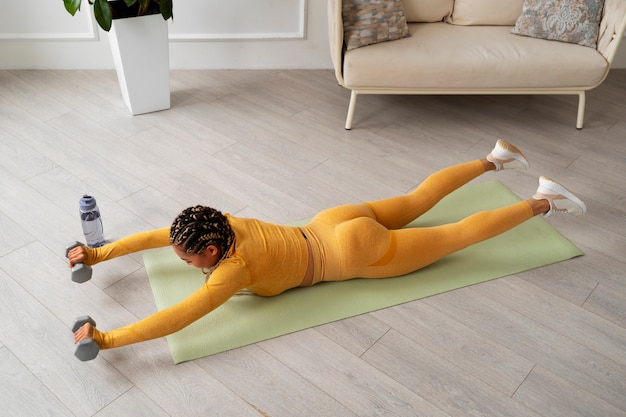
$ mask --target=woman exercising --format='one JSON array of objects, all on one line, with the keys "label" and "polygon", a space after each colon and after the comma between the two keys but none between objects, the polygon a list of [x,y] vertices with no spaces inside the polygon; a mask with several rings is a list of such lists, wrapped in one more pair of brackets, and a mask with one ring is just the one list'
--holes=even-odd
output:
[{"label": "woman exercising", "polygon": [[499,140],[493,150],[484,158],[446,168],[429,176],[414,190],[404,195],[372,202],[339,206],[322,211],[303,227],[282,226],[247,218],[234,217],[205,206],[190,207],[181,212],[170,227],[135,234],[99,248],[77,247],[68,253],[70,267],[82,262],[89,265],[141,250],[171,245],[178,256],[188,264],[203,270],[207,276],[206,283],[185,300],[131,325],[107,332],[101,331],[88,323],[75,332],[75,343],[90,336],[103,349],[118,347],[165,336],[180,330],[214,310],[243,288],[262,296],[273,296],[295,287],[311,286],[323,281],[338,281],[356,278],[384,278],[402,275],[422,268],[449,254],[502,233],[540,214],[547,216],[558,211],[578,215],[587,212],[584,203],[563,186],[548,178],[540,177],[537,192],[530,198],[505,207],[476,213],[456,223],[432,227],[402,228],[431,208],[445,196],[485,172],[506,169],[527,169],[530,164],[519,149],[503,140]]}]

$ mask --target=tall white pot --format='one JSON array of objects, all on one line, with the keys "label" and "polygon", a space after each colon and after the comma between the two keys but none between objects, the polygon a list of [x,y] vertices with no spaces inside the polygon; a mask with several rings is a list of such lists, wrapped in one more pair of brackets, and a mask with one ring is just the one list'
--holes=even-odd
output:
[{"label": "tall white pot", "polygon": [[169,48],[168,31],[167,23],[160,14],[115,19],[109,32],[109,38],[118,78],[123,98],[132,115],[142,114],[170,108]]}]

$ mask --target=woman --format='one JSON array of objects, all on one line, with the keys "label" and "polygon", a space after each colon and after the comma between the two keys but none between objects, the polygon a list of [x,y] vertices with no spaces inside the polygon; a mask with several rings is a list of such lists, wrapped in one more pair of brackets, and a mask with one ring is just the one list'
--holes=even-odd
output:
[{"label": "woman", "polygon": [[506,169],[528,169],[529,163],[519,148],[499,139],[492,152],[484,158],[446,168],[428,177],[414,190],[405,195],[372,202],[340,206],[322,211],[303,227],[282,226],[251,219],[234,217],[205,206],[190,207],[181,212],[170,227],[133,235],[96,249],[77,247],[68,253],[70,267],[81,262],[90,265],[132,252],[171,245],[178,256],[189,265],[206,270],[206,284],[183,301],[131,325],[103,333],[88,323],[75,332],[75,343],[91,336],[102,350],[165,336],[178,331],[212,311],[242,289],[264,296],[273,296],[295,287],[310,286],[322,281],[337,281],[355,278],[382,278],[398,276],[420,269],[447,255],[504,232],[536,216],[562,212],[580,215],[587,211],[584,203],[559,183],[544,177],[539,179],[539,188],[532,198],[504,207],[474,214],[454,224],[420,228],[402,228],[431,208],[445,196],[485,172]]}]

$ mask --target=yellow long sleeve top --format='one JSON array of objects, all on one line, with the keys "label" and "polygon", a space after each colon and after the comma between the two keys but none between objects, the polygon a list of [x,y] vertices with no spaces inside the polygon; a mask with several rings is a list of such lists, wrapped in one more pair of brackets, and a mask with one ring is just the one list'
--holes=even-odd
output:
[{"label": "yellow long sleeve top", "polygon": [[[94,328],[94,339],[101,349],[113,348],[166,336],[180,330],[209,313],[225,302],[240,290],[246,288],[259,295],[272,296],[299,285],[305,275],[308,263],[308,250],[306,241],[299,229],[295,227],[277,225],[252,219],[234,217],[226,215],[235,235],[235,243],[224,260],[214,269],[206,283],[186,299],[171,307],[160,311],[136,323],[106,333]],[[86,263],[93,264],[117,256],[141,250],[169,245],[169,227],[149,232],[145,232],[130,236],[114,243],[89,251]]]}]

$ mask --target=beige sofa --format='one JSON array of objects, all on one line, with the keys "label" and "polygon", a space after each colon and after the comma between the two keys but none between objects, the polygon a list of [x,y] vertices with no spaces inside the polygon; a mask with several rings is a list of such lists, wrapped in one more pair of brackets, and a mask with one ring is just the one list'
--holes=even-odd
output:
[{"label": "beige sofa", "polygon": [[[547,40],[554,35],[539,30],[533,19],[543,19],[553,25],[560,12],[553,9],[541,10],[543,0],[390,0],[328,0],[329,33],[330,49],[336,77],[340,85],[351,90],[351,94],[345,128],[351,130],[358,94],[578,94],[579,100],[576,128],[582,129],[585,106],[585,92],[599,85],[606,77],[623,36],[626,24],[626,0],[597,0],[600,8],[595,19],[585,22],[584,35],[589,37],[589,28],[598,30],[597,36],[591,36],[591,46],[582,45],[560,33],[555,34],[566,40]],[[396,3],[397,7],[381,19],[381,6],[388,9]],[[364,2],[370,5],[379,5],[371,11],[359,9]],[[401,32],[404,20],[409,33]]]}]

